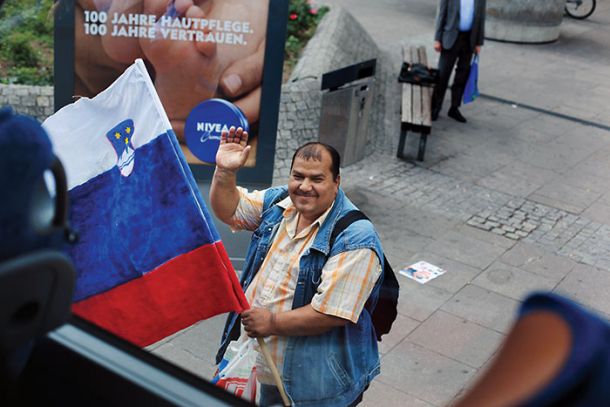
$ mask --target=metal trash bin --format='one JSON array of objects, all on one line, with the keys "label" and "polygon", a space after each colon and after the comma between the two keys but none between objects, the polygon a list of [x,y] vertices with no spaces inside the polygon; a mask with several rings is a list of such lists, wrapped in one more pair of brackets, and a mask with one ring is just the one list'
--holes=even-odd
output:
[{"label": "metal trash bin", "polygon": [[319,141],[333,146],[341,156],[342,166],[347,166],[361,160],[365,155],[365,150],[368,139],[368,125],[373,93],[375,65],[376,60],[370,60],[325,74],[322,79],[322,90],[329,89],[322,95],[321,111],[319,129]]}]

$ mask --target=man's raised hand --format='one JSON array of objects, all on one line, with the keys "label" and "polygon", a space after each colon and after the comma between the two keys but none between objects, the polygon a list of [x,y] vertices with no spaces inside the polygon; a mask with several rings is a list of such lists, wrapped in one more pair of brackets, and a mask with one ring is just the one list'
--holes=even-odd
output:
[{"label": "man's raised hand", "polygon": [[217,168],[230,171],[237,171],[244,165],[247,159],[251,146],[247,145],[248,133],[240,127],[236,129],[233,125],[228,132],[224,130],[221,134],[221,138],[219,148],[216,155],[216,162]]}]

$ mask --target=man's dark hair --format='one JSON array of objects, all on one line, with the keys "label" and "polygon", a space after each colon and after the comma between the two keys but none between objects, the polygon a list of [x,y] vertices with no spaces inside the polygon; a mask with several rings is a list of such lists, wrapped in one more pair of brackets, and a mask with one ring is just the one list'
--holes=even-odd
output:
[{"label": "man's dark hair", "polygon": [[302,158],[306,160],[311,160],[322,161],[321,149],[327,150],[331,157],[331,171],[333,175],[333,179],[335,182],[340,174],[340,155],[336,149],[329,145],[319,142],[310,142],[298,147],[292,158],[290,169],[292,169],[296,157]]}]

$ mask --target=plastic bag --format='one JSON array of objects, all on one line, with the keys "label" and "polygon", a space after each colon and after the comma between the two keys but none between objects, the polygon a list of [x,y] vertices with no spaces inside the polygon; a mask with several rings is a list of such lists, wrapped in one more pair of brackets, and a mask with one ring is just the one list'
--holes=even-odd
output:
[{"label": "plastic bag", "polygon": [[478,70],[479,56],[475,55],[473,59],[471,64],[469,76],[466,84],[464,92],[463,99],[464,105],[473,101],[479,96],[478,83]]},{"label": "plastic bag", "polygon": [[254,347],[256,343],[252,337],[244,341],[231,341],[214,377],[211,382],[227,391],[248,401],[255,402],[257,393],[256,366],[257,352]]}]

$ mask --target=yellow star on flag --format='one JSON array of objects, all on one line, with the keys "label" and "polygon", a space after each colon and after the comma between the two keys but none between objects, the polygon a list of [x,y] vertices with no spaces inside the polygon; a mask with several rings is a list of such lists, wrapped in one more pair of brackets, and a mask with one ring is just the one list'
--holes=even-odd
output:
[{"label": "yellow star on flag", "polygon": [[129,127],[128,126],[125,130],[127,134],[130,134],[131,132],[131,128]]},{"label": "yellow star on flag", "polygon": [[118,140],[121,136],[119,132],[116,132],[115,134],[115,138]]}]

